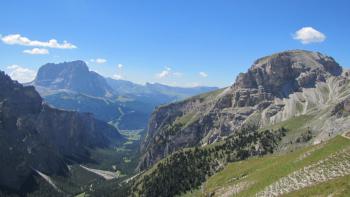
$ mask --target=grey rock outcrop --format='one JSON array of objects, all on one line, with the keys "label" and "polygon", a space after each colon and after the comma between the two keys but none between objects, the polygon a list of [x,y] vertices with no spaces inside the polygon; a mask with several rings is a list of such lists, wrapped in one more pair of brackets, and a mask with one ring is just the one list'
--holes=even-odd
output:
[{"label": "grey rock outcrop", "polygon": [[39,171],[48,175],[65,175],[68,171],[66,162],[81,162],[88,161],[89,157],[89,149],[98,147],[102,148],[108,146],[117,145],[125,140],[116,129],[108,124],[95,119],[91,114],[82,114],[75,112],[69,112],[52,108],[42,103],[42,99],[32,86],[25,87],[18,83],[12,80],[0,70],[0,150],[1,154],[0,173],[0,187],[20,192],[24,184],[31,179],[34,169]]},{"label": "grey rock outcrop", "polygon": [[89,69],[84,61],[76,60],[78,61],[66,62],[57,64],[51,63],[46,64],[41,67],[40,68],[36,77],[34,81],[31,85],[44,87],[49,88],[53,90],[64,89],[76,91],[85,94],[99,97],[112,96],[113,90],[108,84],[106,80],[101,76],[95,72],[89,70]]},{"label": "grey rock outcrop", "polygon": [[[212,143],[233,133],[244,124],[258,124],[262,127],[280,122],[299,115],[325,110],[334,103],[342,101],[342,94],[350,94],[345,91],[348,79],[342,75],[343,69],[333,58],[320,53],[300,50],[293,50],[275,54],[258,59],[246,73],[240,73],[232,86],[219,91],[193,97],[182,102],[158,108],[153,114],[150,120],[148,134],[142,147],[143,155],[143,160],[140,164],[141,169],[146,168],[175,150],[196,145],[204,145]],[[182,124],[172,133],[166,132],[169,127],[173,127],[180,123]],[[330,129],[329,127],[317,128],[321,131]]]}]

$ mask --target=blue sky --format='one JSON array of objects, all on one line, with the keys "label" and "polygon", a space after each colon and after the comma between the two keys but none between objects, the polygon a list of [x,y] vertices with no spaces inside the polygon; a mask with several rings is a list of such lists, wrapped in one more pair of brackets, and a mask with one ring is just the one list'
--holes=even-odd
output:
[{"label": "blue sky", "polygon": [[[262,1],[184,0],[162,1],[154,0],[150,1],[132,0],[123,1],[87,0],[75,0],[25,1],[1,1],[0,24],[1,39],[0,44],[0,68],[20,80],[30,80],[40,66],[48,62],[60,62],[80,59],[86,61],[91,69],[105,76],[121,78],[139,83],[157,82],[180,86],[206,85],[224,87],[232,84],[239,72],[245,72],[257,58],[276,52],[292,49],[302,49],[319,51],[332,56],[344,67],[350,67],[350,2],[335,0],[296,0],[290,1],[270,0]],[[313,27],[310,31],[299,32],[299,40],[295,39],[296,32],[304,27]],[[51,39],[55,39],[58,43],[47,43]],[[23,37],[30,39],[23,41]],[[62,45],[67,40],[66,46]]]}]

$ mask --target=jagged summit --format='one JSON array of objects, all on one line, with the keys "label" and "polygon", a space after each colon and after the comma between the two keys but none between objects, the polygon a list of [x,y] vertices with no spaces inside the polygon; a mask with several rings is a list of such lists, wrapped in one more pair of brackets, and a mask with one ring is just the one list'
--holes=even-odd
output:
[{"label": "jagged summit", "polygon": [[4,73],[5,72],[0,71],[0,102],[0,107],[3,107],[4,110],[9,110],[14,111],[12,112],[16,114],[25,113],[36,113],[40,112],[42,103],[42,99],[39,94],[35,91],[34,87],[30,86],[22,87],[24,86],[16,81],[12,81],[10,77]]},{"label": "jagged summit", "polygon": [[98,75],[96,72],[90,71],[88,67],[84,61],[78,60],[76,61],[59,63],[57,64],[53,63],[49,63],[41,66],[35,79],[32,85],[45,87],[52,89],[66,89],[75,91],[90,95],[97,96],[106,96],[111,95],[113,91],[102,76]]},{"label": "jagged summit", "polygon": [[340,75],[342,71],[342,67],[331,57],[318,52],[302,50],[291,50],[278,53],[265,57],[259,59],[254,63],[253,67],[259,67],[270,64],[272,65],[282,63],[280,66],[290,66],[293,70],[297,70],[299,73],[302,72],[314,70],[319,70],[327,72],[332,75],[336,76]]},{"label": "jagged summit", "polygon": [[5,73],[0,71],[0,150],[2,160],[0,164],[0,188],[10,189],[16,191],[22,191],[22,187],[33,175],[33,170],[37,170],[47,175],[65,175],[69,172],[65,161],[78,162],[90,161],[90,148],[98,148],[113,147],[123,142],[124,138],[116,129],[109,124],[96,119],[90,114],[59,110],[42,103],[42,99],[33,86],[24,86],[16,81],[12,81]]},{"label": "jagged summit", "polygon": [[241,73],[237,78],[233,86],[236,88],[243,88],[264,89],[264,91],[271,93],[276,96],[283,97],[287,96],[292,92],[300,90],[300,88],[313,87],[317,81],[323,81],[330,76],[339,76],[342,72],[341,66],[331,57],[322,54],[318,52],[307,51],[303,50],[291,50],[278,53],[258,59],[254,63],[246,73]]},{"label": "jagged summit", "polygon": [[79,72],[86,73],[90,72],[85,62],[80,60],[75,60],[77,61],[66,62],[55,64],[57,63],[48,63],[40,67],[40,68],[37,75],[35,80],[38,83],[50,82],[58,77],[62,76],[66,72],[74,73]]},{"label": "jagged summit", "polygon": [[[181,148],[186,147],[209,144],[233,134],[243,126],[249,124],[254,124],[264,127],[303,115],[314,119],[308,121],[308,127],[316,132],[317,140],[323,140],[330,136],[329,132],[333,132],[336,127],[338,132],[350,128],[349,124],[344,117],[348,114],[346,104],[350,95],[350,81],[348,75],[343,75],[343,69],[333,58],[317,52],[298,50],[292,50],[270,55],[256,60],[248,71],[239,75],[233,85],[225,89],[190,98],[184,101],[160,107],[154,112],[149,123],[149,130],[143,146],[144,161],[140,164],[141,168],[149,166],[156,161]],[[337,117],[333,116],[338,112],[340,118],[335,126]],[[329,113],[332,108],[337,112]],[[323,117],[316,117],[321,113]]]}]

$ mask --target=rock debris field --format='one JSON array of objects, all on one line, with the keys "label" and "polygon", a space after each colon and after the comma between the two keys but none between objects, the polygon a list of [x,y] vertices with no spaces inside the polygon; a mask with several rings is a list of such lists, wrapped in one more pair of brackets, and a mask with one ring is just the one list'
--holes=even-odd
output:
[{"label": "rock debris field", "polygon": [[327,158],[316,163],[305,167],[292,173],[285,177],[279,179],[279,180],[265,188],[263,191],[259,192],[256,196],[261,197],[271,197],[278,196],[307,187],[330,180],[338,177],[345,176],[350,174],[350,149],[348,148],[333,154],[327,157]]}]

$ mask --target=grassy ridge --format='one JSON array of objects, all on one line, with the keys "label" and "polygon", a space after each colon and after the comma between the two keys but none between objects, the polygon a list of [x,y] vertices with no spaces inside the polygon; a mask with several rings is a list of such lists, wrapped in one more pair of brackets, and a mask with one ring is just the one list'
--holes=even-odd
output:
[{"label": "grassy ridge", "polygon": [[[238,192],[237,196],[255,196],[255,194],[282,177],[284,177],[293,172],[304,167],[312,164],[324,159],[334,153],[350,146],[350,140],[340,136],[338,136],[333,139],[325,143],[305,148],[283,155],[278,156],[274,155],[256,158],[252,158],[245,161],[232,163],[226,166],[225,169],[209,178],[204,185],[203,190],[205,194],[213,194],[217,196],[221,195],[231,190],[233,186],[240,187],[241,191]],[[298,196],[302,196],[303,192],[312,192],[318,190],[316,185],[315,188],[301,190]],[[344,185],[344,180],[348,180],[348,177],[328,184],[330,187],[335,184],[339,183]],[[197,190],[193,195],[198,194]],[[348,185],[343,187],[350,187]]]}]

